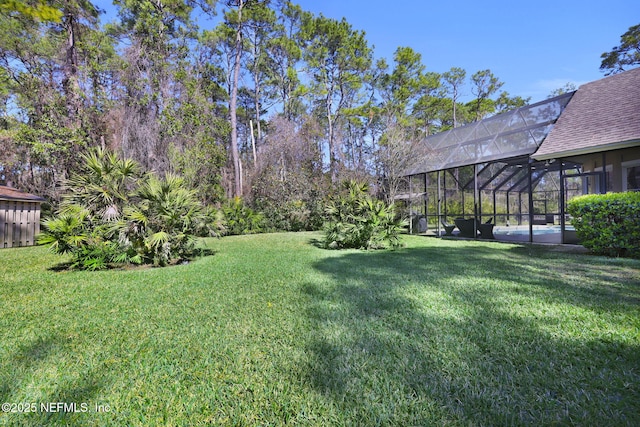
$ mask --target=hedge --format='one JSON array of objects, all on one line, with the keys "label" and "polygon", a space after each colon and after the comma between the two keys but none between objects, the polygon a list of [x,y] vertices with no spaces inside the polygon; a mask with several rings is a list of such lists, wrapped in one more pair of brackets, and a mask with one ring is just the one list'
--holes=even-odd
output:
[{"label": "hedge", "polygon": [[567,208],[568,213],[573,217],[571,221],[582,244],[594,253],[607,256],[640,258],[640,192],[627,192],[579,196],[569,201]]}]

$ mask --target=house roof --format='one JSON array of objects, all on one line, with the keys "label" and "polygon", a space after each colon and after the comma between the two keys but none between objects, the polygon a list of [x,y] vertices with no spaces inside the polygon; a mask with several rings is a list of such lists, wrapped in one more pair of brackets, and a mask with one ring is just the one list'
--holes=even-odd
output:
[{"label": "house roof", "polygon": [[0,186],[0,200],[21,201],[42,202],[46,200],[41,197],[32,194],[26,193],[11,187],[4,186]]},{"label": "house roof", "polygon": [[538,150],[531,156],[535,159],[544,160],[573,156],[636,146],[640,146],[640,67],[582,85],[577,91]]}]

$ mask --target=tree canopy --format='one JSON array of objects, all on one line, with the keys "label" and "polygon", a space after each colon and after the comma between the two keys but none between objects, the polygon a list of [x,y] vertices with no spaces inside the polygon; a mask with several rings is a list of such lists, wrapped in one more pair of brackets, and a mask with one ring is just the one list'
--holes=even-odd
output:
[{"label": "tree canopy", "polygon": [[[204,204],[221,204],[230,197],[242,197],[255,206],[288,209],[303,204],[313,210],[313,198],[328,194],[337,183],[349,178],[371,182],[382,195],[394,192],[383,187],[393,182],[409,146],[428,135],[518,107],[530,101],[501,90],[503,82],[488,69],[471,72],[454,66],[441,72],[428,69],[421,55],[409,46],[398,47],[391,59],[377,58],[365,32],[355,28],[345,19],[337,20],[310,13],[288,0],[169,0],[165,1],[113,0],[118,15],[106,24],[98,2],[87,0],[0,0],[0,181],[46,196],[55,206],[61,201],[62,184],[81,169],[77,159],[92,149],[108,149],[139,164],[142,171],[180,176]],[[602,61],[612,73],[638,63],[638,25],[623,35],[622,43]]]},{"label": "tree canopy", "polygon": [[613,48],[611,52],[606,52],[601,55],[602,61],[600,69],[605,71],[605,75],[615,74],[626,70],[635,66],[640,65],[640,24],[630,27],[621,37],[620,45]]}]

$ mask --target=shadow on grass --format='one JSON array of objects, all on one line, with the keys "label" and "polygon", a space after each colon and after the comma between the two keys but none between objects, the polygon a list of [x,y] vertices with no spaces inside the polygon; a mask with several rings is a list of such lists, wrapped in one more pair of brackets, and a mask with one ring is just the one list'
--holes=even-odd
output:
[{"label": "shadow on grass", "polygon": [[11,396],[14,390],[23,379],[20,374],[31,371],[60,351],[60,339],[56,336],[49,336],[45,338],[39,337],[33,340],[29,344],[21,346],[14,351],[11,357],[12,365],[19,367],[12,369],[12,373],[4,372],[9,375],[3,378],[0,388],[0,400],[3,402],[13,402]]},{"label": "shadow on grass", "polygon": [[[10,357],[12,372],[5,376],[0,384],[0,401],[21,404],[36,404],[35,411],[21,411],[5,413],[10,425],[12,420],[16,425],[44,425],[53,422],[66,422],[69,416],[74,417],[94,410],[96,396],[103,390],[109,388],[104,379],[108,377],[106,369],[102,370],[97,367],[80,367],[76,370],[68,368],[58,368],[58,361],[62,358],[68,358],[72,351],[69,340],[59,335],[49,335],[45,337],[37,337],[16,349]],[[49,374],[56,371],[56,378],[53,382],[53,387],[45,390],[30,390],[27,397],[14,394],[29,388],[29,382],[41,383],[43,379],[38,376]],[[58,402],[68,406],[55,406]]]},{"label": "shadow on grass", "polygon": [[309,313],[314,325],[308,347],[312,359],[307,369],[308,380],[320,394],[332,400],[348,422],[403,425],[452,424],[509,425],[563,423],[593,425],[636,425],[640,423],[640,331],[638,263],[620,261],[613,270],[611,260],[589,257],[573,256],[510,246],[499,249],[482,245],[462,244],[458,247],[435,247],[376,253],[362,252],[322,260],[314,266],[332,280],[307,284],[304,290],[313,302]]},{"label": "shadow on grass", "polygon": [[[109,263],[104,266],[105,267],[99,270],[135,270],[153,268],[167,268],[179,265],[189,264],[190,263],[206,257],[214,256],[217,252],[215,249],[198,247],[194,250],[192,258],[186,259],[176,259],[167,265],[162,267],[153,265],[149,263],[138,264],[128,263],[119,264]],[[75,267],[75,261],[66,261],[53,265],[46,270],[56,272],[80,271],[85,269]]]},{"label": "shadow on grass", "polygon": [[326,249],[323,239],[313,238],[309,240],[309,244],[316,247],[317,248],[322,249]]}]

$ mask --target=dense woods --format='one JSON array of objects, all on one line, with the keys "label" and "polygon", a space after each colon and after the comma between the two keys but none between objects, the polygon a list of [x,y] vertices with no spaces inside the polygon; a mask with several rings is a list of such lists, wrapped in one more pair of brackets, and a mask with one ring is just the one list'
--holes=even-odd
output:
[{"label": "dense woods", "polygon": [[[204,204],[221,206],[233,197],[262,213],[272,227],[285,229],[308,228],[318,223],[319,202],[344,180],[355,179],[370,183],[380,196],[392,197],[398,172],[405,168],[411,145],[430,134],[526,104],[528,100],[501,91],[502,82],[489,70],[429,70],[427,59],[408,46],[398,47],[392,59],[377,58],[363,31],[353,28],[348,22],[306,12],[292,2],[281,0],[113,0],[117,18],[106,23],[98,2],[86,0],[31,1],[3,1],[0,24],[0,181],[45,197],[56,207],[61,201],[62,183],[81,168],[80,157],[91,149],[109,149],[137,162],[144,171],[180,176]],[[471,101],[461,102],[461,93],[472,94]]]}]

